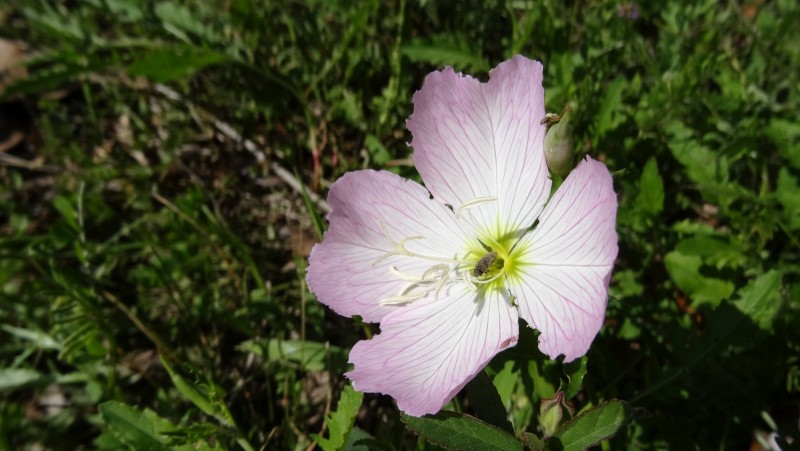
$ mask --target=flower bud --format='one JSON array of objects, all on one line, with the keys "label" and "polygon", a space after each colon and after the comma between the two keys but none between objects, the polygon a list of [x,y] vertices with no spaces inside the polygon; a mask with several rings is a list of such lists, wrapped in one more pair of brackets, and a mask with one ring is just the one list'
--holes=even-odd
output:
[{"label": "flower bud", "polygon": [[567,420],[574,414],[574,409],[565,397],[564,392],[559,390],[552,398],[542,398],[540,405],[539,421],[544,430],[544,438],[552,436],[559,428],[565,419],[564,416],[565,410],[568,414]]},{"label": "flower bud", "polygon": [[555,175],[562,177],[566,176],[573,168],[574,164],[574,157],[573,152],[574,146],[570,122],[572,110],[569,105],[560,116],[556,119],[549,121],[553,124],[548,127],[545,139],[545,156],[547,165],[550,171]]}]

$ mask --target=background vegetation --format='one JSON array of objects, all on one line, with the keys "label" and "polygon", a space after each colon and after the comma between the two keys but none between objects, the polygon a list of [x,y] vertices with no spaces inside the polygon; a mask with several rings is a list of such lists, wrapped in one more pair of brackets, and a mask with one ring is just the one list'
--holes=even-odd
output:
[{"label": "background vegetation", "polygon": [[[411,97],[429,71],[447,65],[482,78],[499,62],[521,52],[544,63],[548,111],[557,112],[574,101],[577,144],[618,174],[620,253],[612,284],[606,324],[583,363],[588,371],[572,402],[578,409],[617,397],[634,408],[634,419],[604,448],[741,449],[766,443],[761,436],[776,429],[800,442],[800,92],[800,8],[795,0],[621,2],[601,0],[568,1],[312,0],[261,1],[247,0],[179,1],[93,0],[61,2],[6,0],[0,7],[1,60],[25,62],[3,74],[0,118],[0,450],[147,447],[302,449],[315,446],[314,435],[344,439],[350,417],[324,415],[336,410],[358,412],[348,445],[351,449],[434,449],[404,427],[390,398],[373,395],[341,397],[349,347],[377,328],[335,315],[316,302],[303,282],[306,260],[325,212],[324,196],[331,182],[348,170],[382,167],[415,178],[404,122],[412,109]],[[537,353],[530,330],[519,346],[499,355],[487,370],[510,414],[516,433],[539,431],[538,400],[555,392],[566,370]],[[463,393],[447,408],[470,413],[475,404]]]}]

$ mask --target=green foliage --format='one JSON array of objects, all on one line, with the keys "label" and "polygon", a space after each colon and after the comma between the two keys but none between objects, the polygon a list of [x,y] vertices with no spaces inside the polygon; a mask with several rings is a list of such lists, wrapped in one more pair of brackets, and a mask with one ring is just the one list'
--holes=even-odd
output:
[{"label": "green foliage", "polygon": [[597,444],[601,441],[609,439],[623,427],[629,423],[631,418],[631,409],[627,404],[621,401],[612,401],[591,408],[568,421],[555,432],[552,444],[548,442],[548,446],[552,449],[573,450],[583,450]]},{"label": "green foliage", "polygon": [[424,438],[447,449],[454,449],[467,451],[490,450],[522,450],[523,444],[512,435],[502,430],[467,415],[461,415],[448,412],[441,412],[433,416],[415,417],[401,414],[404,422],[414,432]]},{"label": "green foliage", "polygon": [[[24,142],[0,153],[0,449],[47,448],[305,449],[315,444],[346,449],[438,449],[426,440],[448,447],[493,446],[577,449],[600,442],[603,448],[750,449],[754,430],[775,429],[798,440],[796,405],[800,396],[800,91],[800,8],[796,1],[701,2],[423,1],[402,0],[259,2],[252,0],[217,0],[40,2],[12,0],[0,7],[1,38],[23,44],[26,76],[1,80],[0,143],[20,132]],[[361,397],[346,387],[334,410],[353,343],[378,332],[371,326],[341,318],[322,307],[304,285],[305,258],[325,227],[325,212],[315,200],[344,172],[361,168],[386,169],[414,178],[405,122],[425,75],[444,64],[484,80],[492,66],[518,53],[543,61],[547,111],[558,113],[571,104],[574,152],[603,160],[616,177],[620,253],[612,280],[605,324],[586,357],[566,365],[538,353],[536,334],[522,323],[519,344],[499,355],[447,408],[456,412],[421,418],[402,417],[388,398],[370,394]],[[546,441],[537,415],[541,401],[560,390],[580,412]],[[303,189],[297,190],[275,168],[284,168]],[[774,425],[765,423],[761,411],[774,415]]]},{"label": "green foliage", "polygon": [[164,450],[168,449],[167,444],[168,439],[165,434],[176,429],[173,424],[161,418],[149,409],[141,410],[116,401],[110,401],[99,405],[100,412],[112,435],[129,449],[141,449]]},{"label": "green foliage", "polygon": [[348,438],[353,428],[355,418],[362,403],[363,397],[363,393],[355,391],[349,384],[342,390],[336,411],[332,412],[325,417],[325,424],[328,429],[328,438],[324,438],[316,434],[312,434],[312,438],[324,451],[331,451],[341,449],[348,442]]}]

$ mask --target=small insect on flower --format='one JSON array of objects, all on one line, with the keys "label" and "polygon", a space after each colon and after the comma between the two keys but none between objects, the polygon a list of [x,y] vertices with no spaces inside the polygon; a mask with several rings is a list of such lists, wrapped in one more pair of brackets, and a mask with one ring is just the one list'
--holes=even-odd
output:
[{"label": "small insect on flower", "polygon": [[497,257],[497,252],[493,251],[484,255],[477,263],[473,271],[473,276],[477,278],[482,276],[488,272],[492,264],[496,261]]}]

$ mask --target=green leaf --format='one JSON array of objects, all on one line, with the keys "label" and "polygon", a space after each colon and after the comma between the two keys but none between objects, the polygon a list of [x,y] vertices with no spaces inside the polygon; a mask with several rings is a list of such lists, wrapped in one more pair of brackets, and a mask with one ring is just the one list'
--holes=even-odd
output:
[{"label": "green leaf", "polygon": [[513,392],[517,385],[519,377],[519,370],[515,368],[515,363],[513,360],[509,360],[504,363],[504,367],[494,375],[492,381],[499,396],[502,402],[505,404],[509,403]]},{"label": "green leaf", "polygon": [[588,357],[584,356],[584,357],[564,365],[564,371],[568,381],[566,385],[561,387],[560,390],[563,390],[567,399],[573,398],[580,390],[587,371]]},{"label": "green leaf", "polygon": [[182,394],[190,401],[201,410],[208,415],[214,416],[217,412],[209,398],[205,396],[191,383],[175,371],[163,356],[160,356],[160,360],[167,371],[173,383],[180,393]]},{"label": "green leaf", "polygon": [[5,369],[0,369],[0,392],[9,391],[16,389],[29,384],[34,383],[43,378],[43,375],[36,371],[31,369],[20,369],[9,368]]},{"label": "green leaf", "polygon": [[693,140],[688,140],[684,141],[676,141],[670,142],[670,149],[673,155],[681,164],[685,166],[688,177],[693,181],[701,186],[714,183],[720,181],[727,172],[727,161],[707,147]]},{"label": "green leaf", "polygon": [[163,434],[175,430],[174,424],[162,418],[148,408],[143,410],[115,401],[110,401],[99,405],[100,412],[111,433],[120,441],[133,449],[164,450],[168,449],[167,440]]},{"label": "green leaf", "polygon": [[171,1],[159,2],[155,7],[155,14],[162,22],[165,29],[184,41],[189,42],[189,38],[186,33],[193,34],[203,38],[212,43],[218,40],[216,33],[209,27],[203,24],[202,19],[198,18],[188,7]]},{"label": "green leaf", "polygon": [[795,120],[788,120],[776,118],[771,120],[766,129],[766,133],[777,146],[779,151],[789,162],[794,168],[800,169],[800,124]]},{"label": "green leaf", "polygon": [[294,175],[301,188],[301,192],[304,202],[304,204],[308,212],[314,226],[318,238],[322,241],[325,230],[324,221],[317,211],[312,201],[307,192],[305,184],[300,179],[296,170]]},{"label": "green leaf", "polygon": [[730,238],[722,235],[698,235],[682,240],[676,247],[676,252],[688,256],[694,256],[701,257],[702,261],[707,265],[713,266],[718,269],[726,267],[733,268],[741,267],[747,263],[747,259],[742,253],[742,246],[730,242]]},{"label": "green leaf", "polygon": [[521,438],[525,444],[528,449],[534,451],[543,451],[547,450],[547,446],[545,442],[539,437],[532,433],[528,432],[522,432]]},{"label": "green leaf", "polygon": [[800,229],[800,187],[796,178],[792,176],[788,169],[784,167],[779,171],[775,195],[777,199],[783,207],[785,214],[788,218],[790,228],[795,230]]},{"label": "green leaf", "polygon": [[567,451],[577,451],[586,449],[597,444],[601,441],[612,437],[622,427],[628,424],[631,418],[631,408],[624,402],[615,400],[597,406],[585,411],[567,422],[560,428],[548,442],[549,448]]},{"label": "green leaf", "polygon": [[484,370],[481,370],[466,386],[466,390],[472,406],[478,419],[500,428],[509,433],[514,435],[514,429],[508,419],[508,414],[496,388]]},{"label": "green leaf", "polygon": [[44,332],[16,327],[4,324],[0,327],[1,329],[15,336],[29,341],[38,348],[43,349],[57,350],[60,349],[59,343],[49,335]]},{"label": "green leaf", "polygon": [[61,214],[67,222],[72,229],[78,231],[80,230],[78,225],[76,212],[71,202],[66,198],[62,196],[58,195],[53,198],[53,205]]},{"label": "green leaf", "polygon": [[327,415],[325,419],[325,423],[328,428],[328,438],[324,438],[316,434],[311,434],[314,441],[318,444],[326,451],[334,451],[342,448],[347,443],[349,434],[353,428],[355,418],[361,405],[363,398],[363,393],[356,391],[348,384],[342,392],[338,403],[337,410]]},{"label": "green leaf", "polygon": [[667,254],[664,258],[666,268],[671,278],[679,288],[690,296],[697,305],[706,303],[715,306],[732,294],[735,288],[732,282],[704,276],[699,272],[702,264],[700,257],[687,255],[674,251]]},{"label": "green leaf", "polygon": [[380,166],[386,164],[391,159],[391,155],[387,148],[382,143],[379,138],[372,134],[368,134],[365,139],[364,145],[370,157],[375,164]]},{"label": "green leaf", "polygon": [[759,276],[739,291],[740,298],[733,303],[740,311],[749,317],[763,330],[770,331],[773,319],[778,312],[781,305],[779,293],[782,277],[782,273],[776,270],[773,270]]},{"label": "green leaf", "polygon": [[410,430],[428,441],[449,449],[467,451],[490,451],[521,450],[523,446],[522,442],[506,432],[470,416],[451,412],[441,412],[437,414],[420,417],[414,417],[401,413],[402,420]]},{"label": "green leaf", "polygon": [[226,61],[227,57],[211,51],[185,47],[178,47],[174,48],[164,48],[142,55],[128,67],[128,72],[135,76],[144,76],[156,82],[162,83],[188,77],[196,71],[205,67]]},{"label": "green leaf", "polygon": [[646,164],[642,172],[640,183],[640,191],[637,200],[637,205],[639,210],[653,216],[658,214],[663,210],[664,194],[663,182],[659,172],[656,160],[651,157]]},{"label": "green leaf", "polygon": [[445,36],[441,35],[426,39],[414,38],[412,42],[402,47],[402,53],[412,61],[429,63],[436,66],[451,66],[458,70],[468,70],[472,72],[481,72],[489,70],[489,64],[477,48],[473,48],[468,40],[458,36]]},{"label": "green leaf", "polygon": [[270,361],[279,361],[296,363],[308,370],[315,371],[321,371],[326,369],[345,368],[347,361],[347,354],[342,348],[323,343],[309,341],[276,339],[262,340],[253,339],[240,343],[238,349],[245,352],[251,352]]},{"label": "green leaf", "polygon": [[599,140],[609,131],[613,130],[622,122],[623,118],[618,114],[622,101],[622,95],[627,82],[624,77],[618,77],[610,85],[604,88],[605,94],[600,104],[600,106],[595,118],[594,134],[595,140]]}]

